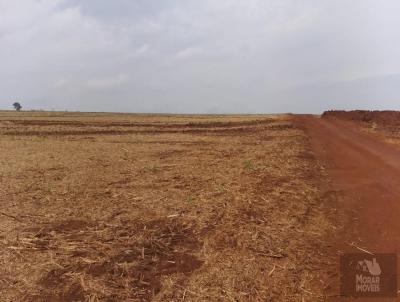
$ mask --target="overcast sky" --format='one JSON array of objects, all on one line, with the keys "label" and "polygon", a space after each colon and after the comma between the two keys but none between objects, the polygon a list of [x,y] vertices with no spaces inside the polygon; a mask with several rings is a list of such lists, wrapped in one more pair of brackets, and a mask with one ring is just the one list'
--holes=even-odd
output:
[{"label": "overcast sky", "polygon": [[390,0],[210,0],[0,0],[0,109],[9,109],[14,101],[20,101],[25,109],[43,109],[97,111],[224,113],[317,112],[332,108],[343,109],[363,108],[368,109],[400,109],[400,0]]}]

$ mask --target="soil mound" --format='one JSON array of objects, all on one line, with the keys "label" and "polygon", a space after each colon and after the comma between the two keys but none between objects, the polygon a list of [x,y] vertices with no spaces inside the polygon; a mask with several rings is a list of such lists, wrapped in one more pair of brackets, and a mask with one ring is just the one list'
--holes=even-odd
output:
[{"label": "soil mound", "polygon": [[325,111],[322,116],[324,118],[330,118],[330,117],[347,120],[360,121],[372,123],[372,122],[376,123],[380,125],[393,126],[400,126],[400,111],[369,111],[365,110],[343,111],[332,110],[330,111]]}]

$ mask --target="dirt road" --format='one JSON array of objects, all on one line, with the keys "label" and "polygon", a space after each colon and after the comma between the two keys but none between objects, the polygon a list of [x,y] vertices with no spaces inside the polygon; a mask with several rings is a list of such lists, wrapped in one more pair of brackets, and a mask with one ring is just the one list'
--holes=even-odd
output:
[{"label": "dirt road", "polygon": [[352,243],[359,244],[367,250],[375,252],[398,252],[400,245],[400,150],[364,133],[352,123],[333,119],[324,119],[312,116],[303,116],[299,118],[304,125],[311,139],[312,146],[318,158],[325,163],[328,174],[332,180],[331,188],[338,198],[338,204],[345,216],[345,225],[340,236],[338,246],[347,250]]}]

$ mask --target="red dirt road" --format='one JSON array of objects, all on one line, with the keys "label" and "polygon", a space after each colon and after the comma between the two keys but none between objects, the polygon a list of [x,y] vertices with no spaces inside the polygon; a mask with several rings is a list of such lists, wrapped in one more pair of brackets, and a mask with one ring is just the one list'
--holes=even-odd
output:
[{"label": "red dirt road", "polygon": [[[297,117],[298,121],[304,126],[309,135],[313,151],[317,157],[323,164],[331,182],[326,189],[327,195],[335,198],[328,198],[328,202],[333,202],[328,208],[338,208],[334,217],[337,221],[336,236],[332,237],[332,253],[339,254],[346,252],[362,252],[361,249],[374,253],[398,253],[400,249],[400,150],[361,131],[356,123],[328,118],[321,118],[309,115]],[[337,297],[338,272],[334,272],[331,284],[335,289],[333,295]]]}]

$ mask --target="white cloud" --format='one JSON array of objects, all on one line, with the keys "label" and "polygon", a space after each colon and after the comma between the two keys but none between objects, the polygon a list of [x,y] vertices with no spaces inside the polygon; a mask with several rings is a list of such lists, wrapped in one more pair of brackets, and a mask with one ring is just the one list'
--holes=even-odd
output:
[{"label": "white cloud", "polygon": [[188,59],[192,58],[196,56],[200,56],[200,55],[204,54],[204,50],[198,47],[188,47],[184,49],[179,51],[178,52],[176,56],[181,59]]},{"label": "white cloud", "polygon": [[99,78],[90,79],[87,83],[87,87],[97,90],[106,90],[115,89],[127,83],[128,81],[128,76],[124,74],[120,74],[113,77],[109,77]]}]

